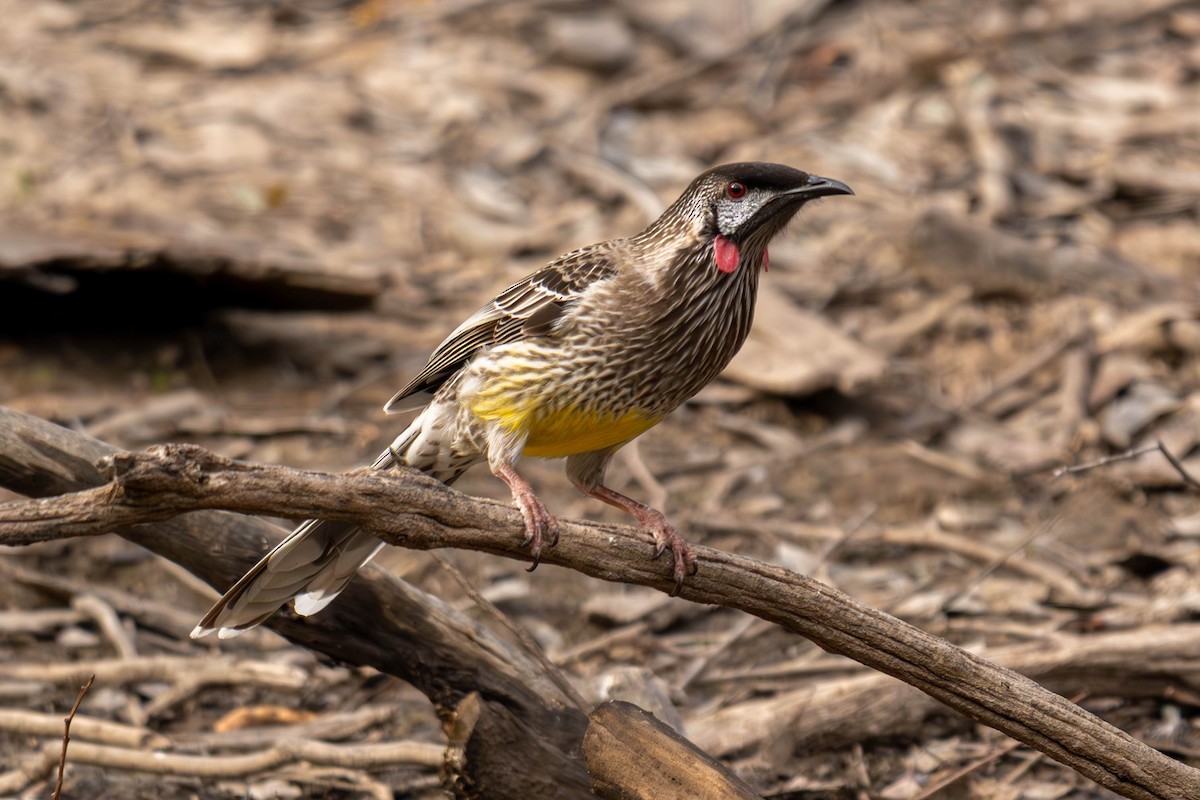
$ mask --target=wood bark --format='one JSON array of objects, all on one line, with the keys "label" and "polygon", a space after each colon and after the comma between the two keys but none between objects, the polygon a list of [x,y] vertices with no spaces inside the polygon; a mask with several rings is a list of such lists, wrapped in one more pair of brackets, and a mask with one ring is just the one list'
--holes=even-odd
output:
[{"label": "wood bark", "polygon": [[725,767],[649,713],[629,703],[614,701],[599,706],[591,715],[591,721],[584,739],[583,750],[596,793],[606,800],[759,800],[759,796]]}]

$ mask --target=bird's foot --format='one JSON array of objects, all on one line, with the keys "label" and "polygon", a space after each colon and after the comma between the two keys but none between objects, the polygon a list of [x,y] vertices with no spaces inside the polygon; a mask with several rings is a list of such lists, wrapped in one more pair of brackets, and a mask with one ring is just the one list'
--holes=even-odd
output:
[{"label": "bird's foot", "polygon": [[673,559],[673,574],[675,585],[669,596],[675,597],[680,593],[686,576],[696,574],[698,568],[695,555],[687,543],[660,511],[647,507],[634,513],[641,528],[653,536],[655,543],[655,560],[670,548]]},{"label": "bird's foot", "polygon": [[527,486],[513,489],[513,499],[523,518],[525,527],[525,535],[521,546],[529,548],[533,564],[526,570],[531,572],[539,565],[543,545],[547,543],[552,547],[557,545],[559,538],[559,524],[557,520],[534,493],[531,488]]},{"label": "bird's foot", "polygon": [[531,485],[519,475],[511,464],[503,463],[493,464],[493,472],[509,486],[515,504],[521,513],[525,527],[525,536],[521,545],[530,549],[533,564],[526,570],[531,572],[539,565],[543,544],[548,541],[551,547],[557,545],[559,537],[559,524],[536,495]]},{"label": "bird's foot", "polygon": [[658,558],[669,548],[673,557],[673,576],[675,584],[670,596],[677,596],[681,591],[685,578],[689,575],[694,575],[698,570],[695,556],[690,547],[668,521],[661,511],[632,499],[603,485],[589,488],[579,487],[589,495],[621,509],[635,518],[640,528],[652,536],[656,544],[654,559]]}]

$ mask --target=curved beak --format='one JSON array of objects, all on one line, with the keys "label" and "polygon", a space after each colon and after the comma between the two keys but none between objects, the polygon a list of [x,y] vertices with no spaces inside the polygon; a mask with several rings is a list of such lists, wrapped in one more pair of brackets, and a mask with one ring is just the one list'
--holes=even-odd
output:
[{"label": "curved beak", "polygon": [[807,199],[835,195],[853,195],[854,193],[846,184],[838,180],[814,175],[810,175],[805,183],[782,193],[781,196]]},{"label": "curved beak", "polygon": [[810,174],[802,184],[781,191],[761,206],[751,219],[744,223],[737,233],[738,241],[743,240],[752,235],[765,235],[768,240],[780,230],[806,202],[821,197],[835,195],[854,195],[853,191],[843,182],[833,179]]}]

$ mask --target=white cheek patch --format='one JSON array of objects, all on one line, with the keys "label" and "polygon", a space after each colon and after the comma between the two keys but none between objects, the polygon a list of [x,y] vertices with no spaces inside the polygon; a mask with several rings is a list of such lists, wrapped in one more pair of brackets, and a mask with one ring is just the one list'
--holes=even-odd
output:
[{"label": "white cheek patch", "polygon": [[723,198],[717,203],[716,214],[717,228],[720,233],[729,236],[738,231],[769,199],[769,194],[756,190],[739,200],[733,200],[729,198]]}]

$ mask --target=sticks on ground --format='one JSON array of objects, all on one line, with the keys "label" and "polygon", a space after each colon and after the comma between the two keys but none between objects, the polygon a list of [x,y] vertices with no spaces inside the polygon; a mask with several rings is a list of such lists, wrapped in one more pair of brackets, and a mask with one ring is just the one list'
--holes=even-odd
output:
[{"label": "sticks on ground", "polygon": [[[443,764],[444,748],[437,744],[410,741],[346,744],[336,744],[314,740],[281,739],[265,749],[232,755],[194,755],[158,752],[85,742],[76,742],[71,752],[74,763],[155,774],[218,779],[241,778],[295,762],[358,769],[376,769],[399,765],[410,765],[437,769]],[[0,775],[0,792],[8,793],[22,787],[42,769],[49,767],[55,757],[55,748],[47,745],[34,762],[20,770]],[[61,772],[53,798],[57,798],[61,785]]]}]

